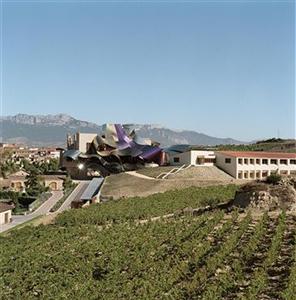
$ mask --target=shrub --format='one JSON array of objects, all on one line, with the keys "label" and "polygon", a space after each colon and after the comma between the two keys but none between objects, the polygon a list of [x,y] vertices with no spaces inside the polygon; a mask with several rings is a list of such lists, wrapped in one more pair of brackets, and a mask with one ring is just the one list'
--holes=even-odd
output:
[{"label": "shrub", "polygon": [[274,184],[274,185],[279,183],[281,179],[281,176],[278,174],[272,174],[270,175],[266,178],[266,182],[270,184]]}]

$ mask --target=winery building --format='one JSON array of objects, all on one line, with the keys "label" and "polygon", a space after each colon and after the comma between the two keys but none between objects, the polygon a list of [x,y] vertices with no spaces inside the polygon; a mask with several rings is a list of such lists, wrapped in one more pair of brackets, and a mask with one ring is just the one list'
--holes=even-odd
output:
[{"label": "winery building", "polygon": [[246,179],[248,180],[263,179],[270,175],[270,174],[277,173],[281,175],[296,175],[296,153],[263,152],[249,151],[221,151],[215,152],[216,158],[216,165],[223,170],[232,176],[237,179]]}]

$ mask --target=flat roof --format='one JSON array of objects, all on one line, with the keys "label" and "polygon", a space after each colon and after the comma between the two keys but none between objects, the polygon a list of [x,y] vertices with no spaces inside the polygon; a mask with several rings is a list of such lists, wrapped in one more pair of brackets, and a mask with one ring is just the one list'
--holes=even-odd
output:
[{"label": "flat roof", "polygon": [[296,159],[296,153],[273,152],[255,151],[218,151],[215,153],[219,153],[233,157],[239,157],[258,158],[273,158],[278,159]]},{"label": "flat roof", "polygon": [[93,178],[90,182],[89,184],[83,193],[80,198],[82,200],[89,200],[93,198],[96,193],[98,193],[99,190],[104,180],[104,178]]}]

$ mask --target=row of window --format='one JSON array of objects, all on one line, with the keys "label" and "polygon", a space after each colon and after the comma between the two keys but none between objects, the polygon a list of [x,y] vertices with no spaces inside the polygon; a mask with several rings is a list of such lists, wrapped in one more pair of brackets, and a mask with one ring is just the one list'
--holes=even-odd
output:
[{"label": "row of window", "polygon": [[[288,165],[288,162],[292,165],[296,165],[296,159],[291,159],[288,161],[288,159],[269,159],[271,160],[265,159],[257,159],[249,158],[251,159],[245,158],[239,158],[238,160],[238,164],[242,165],[245,164],[250,165],[248,164],[269,165],[269,164],[276,165],[280,165],[278,164],[284,165]],[[225,163],[229,164],[230,162],[231,164],[231,158],[225,158]]]},{"label": "row of window", "polygon": [[[244,158],[246,159],[239,158],[238,161],[239,164],[261,164],[265,165],[272,164],[277,165],[279,164],[288,165],[288,159],[262,159],[260,163],[260,159],[255,159],[249,158],[251,159]],[[296,159],[290,159],[290,164],[296,164]]]},{"label": "row of window", "polygon": [[[256,171],[246,172],[248,171],[242,172],[242,171],[238,173],[238,178],[241,179],[257,179],[264,178],[271,174],[275,174],[276,172],[277,171],[272,171],[269,173],[270,172],[266,170],[264,171]],[[281,175],[287,175],[289,174],[287,170],[282,170],[278,173]],[[291,170],[293,171],[290,171],[291,176],[292,174],[296,175],[296,171]]]}]

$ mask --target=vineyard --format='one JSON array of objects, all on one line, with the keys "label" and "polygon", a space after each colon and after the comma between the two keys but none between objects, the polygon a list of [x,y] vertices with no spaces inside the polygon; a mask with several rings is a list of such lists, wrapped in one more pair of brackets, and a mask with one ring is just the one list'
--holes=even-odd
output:
[{"label": "vineyard", "polygon": [[[62,214],[53,225],[23,228],[1,238],[0,279],[1,299],[214,299],[295,299],[296,291],[296,216],[284,211],[269,214],[265,213],[253,214],[249,210],[241,213],[236,210],[229,212],[218,209],[214,209],[198,215],[189,215],[176,213],[169,218],[161,218],[154,221],[150,218],[179,211],[189,206],[198,207],[213,203],[225,202],[233,197],[237,187],[195,188],[165,193],[144,198],[134,198],[111,202]],[[140,219],[148,222],[139,223]]]}]

